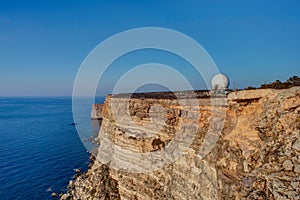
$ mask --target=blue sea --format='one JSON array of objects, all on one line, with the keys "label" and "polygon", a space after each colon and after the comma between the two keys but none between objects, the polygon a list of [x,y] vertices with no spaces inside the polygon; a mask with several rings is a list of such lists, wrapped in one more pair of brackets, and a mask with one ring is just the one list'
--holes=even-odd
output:
[{"label": "blue sea", "polygon": [[[75,175],[74,168],[80,168],[86,171],[89,161],[89,154],[78,136],[74,123],[72,113],[72,97],[0,97],[0,200],[17,199],[58,199],[50,196],[54,192],[59,193],[66,191],[69,180]],[[91,126],[90,113],[91,109],[91,105],[84,105],[82,119],[79,123],[86,123],[86,126]],[[87,135],[93,135],[87,130]],[[96,131],[98,130],[90,129]]]}]

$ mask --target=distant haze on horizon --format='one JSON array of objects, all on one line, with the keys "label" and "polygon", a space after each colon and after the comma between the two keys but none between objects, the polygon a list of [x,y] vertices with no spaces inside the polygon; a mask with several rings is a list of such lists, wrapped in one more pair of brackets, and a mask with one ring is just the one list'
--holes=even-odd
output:
[{"label": "distant haze on horizon", "polygon": [[[202,45],[212,58],[221,72],[226,74],[230,79],[232,89],[235,83],[237,88],[244,88],[248,86],[257,86],[277,80],[284,81],[294,75],[300,76],[300,1],[293,0],[283,1],[184,1],[140,1],[136,0],[126,1],[87,1],[76,1],[72,2],[64,0],[60,1],[32,1],[0,0],[0,96],[72,96],[73,85],[78,69],[85,58],[93,48],[106,39],[125,30],[142,27],[162,27],[172,29],[187,35]],[[203,80],[187,62],[169,53],[154,50],[132,52],[116,60],[105,74],[104,78],[100,80],[96,95],[103,96],[107,93],[111,93],[115,83],[125,72],[138,65],[155,62],[166,64],[186,76],[195,89],[206,89]],[[181,89],[177,81],[166,75],[153,72],[146,76],[160,76],[174,83],[173,87]],[[158,90],[165,87],[156,85],[148,86],[141,88],[147,91]],[[127,85],[122,85],[124,90],[131,85],[130,80]]]}]

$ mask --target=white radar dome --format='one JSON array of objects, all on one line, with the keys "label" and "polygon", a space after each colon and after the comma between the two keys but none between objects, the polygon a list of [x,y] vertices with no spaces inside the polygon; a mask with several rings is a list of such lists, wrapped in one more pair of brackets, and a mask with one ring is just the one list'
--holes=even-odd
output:
[{"label": "white radar dome", "polygon": [[212,79],[211,83],[212,85],[212,89],[223,90],[228,89],[229,85],[229,80],[227,76],[223,74],[219,74],[215,75]]}]

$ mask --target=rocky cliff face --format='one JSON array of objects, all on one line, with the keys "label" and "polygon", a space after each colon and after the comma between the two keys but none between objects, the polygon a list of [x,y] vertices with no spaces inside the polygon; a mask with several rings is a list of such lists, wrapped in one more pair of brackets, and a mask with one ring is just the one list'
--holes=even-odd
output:
[{"label": "rocky cliff face", "polygon": [[[62,195],[62,199],[225,199],[300,199],[300,86],[285,90],[262,89],[234,92],[230,93],[227,98],[220,97],[211,99],[205,96],[197,95],[197,103],[183,99],[183,102],[171,95],[148,95],[137,96],[129,100],[121,96],[107,96],[102,113],[103,119],[99,136],[100,145],[96,159],[90,169],[74,181],[70,181],[68,194]],[[129,102],[129,109],[123,109],[125,101]],[[191,124],[197,124],[197,129]]]},{"label": "rocky cliff face", "polygon": [[102,113],[103,105],[101,104],[93,104],[92,107],[91,115],[91,119],[95,119],[99,120],[97,119],[102,119],[103,115],[102,117]]}]

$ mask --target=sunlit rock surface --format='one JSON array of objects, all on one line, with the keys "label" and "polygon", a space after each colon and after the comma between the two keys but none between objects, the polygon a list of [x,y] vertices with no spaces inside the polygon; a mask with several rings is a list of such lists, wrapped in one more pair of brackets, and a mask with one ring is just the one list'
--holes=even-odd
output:
[{"label": "sunlit rock surface", "polygon": [[181,92],[181,99],[170,93],[146,94],[141,94],[134,96],[129,100],[125,95],[107,96],[102,112],[103,118],[99,135],[100,145],[94,163],[88,171],[70,183],[68,193],[63,195],[60,199],[187,199],[300,199],[300,86],[284,90],[262,89],[232,92],[225,98],[220,97],[210,98],[208,93],[195,95],[197,103],[193,100],[186,100],[194,94]]}]

